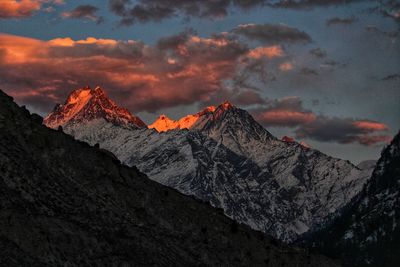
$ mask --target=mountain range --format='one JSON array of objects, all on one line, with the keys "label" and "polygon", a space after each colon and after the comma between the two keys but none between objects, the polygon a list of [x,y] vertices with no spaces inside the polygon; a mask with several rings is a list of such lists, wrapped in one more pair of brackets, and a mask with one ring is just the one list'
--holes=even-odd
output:
[{"label": "mountain range", "polygon": [[[292,248],[238,223],[223,215],[222,211],[213,208],[208,205],[150,180],[135,168],[122,165],[116,157],[104,149],[77,140],[59,130],[52,130],[42,125],[42,118],[16,105],[11,98],[0,91],[0,266],[198,266],[338,266],[326,257],[310,254],[304,249]],[[105,117],[113,123],[122,123],[127,130],[139,121],[127,115],[124,120]],[[98,94],[100,91],[83,93]],[[116,113],[122,110],[112,108]]]},{"label": "mountain range", "polygon": [[253,119],[249,113],[227,102],[214,107],[209,107],[195,114],[186,116],[175,121],[162,114],[153,124],[146,126],[140,119],[114,103],[101,88],[91,89],[87,87],[73,91],[63,105],[58,105],[44,120],[44,124],[52,128],[62,127],[63,131],[80,140],[112,152],[123,163],[129,166],[135,166],[153,180],[209,203],[214,207],[222,208],[227,216],[254,229],[259,230],[285,242],[293,242],[303,235],[325,226],[330,221],[360,193],[371,176],[374,164],[366,163],[356,166],[347,161],[331,157],[292,140],[279,140]]},{"label": "mountain range", "polygon": [[341,211],[341,215],[317,231],[306,235],[300,243],[317,251],[335,258],[340,258],[345,266],[399,266],[400,260],[400,148],[400,132],[394,138],[389,146],[384,149],[369,181],[360,193]]}]

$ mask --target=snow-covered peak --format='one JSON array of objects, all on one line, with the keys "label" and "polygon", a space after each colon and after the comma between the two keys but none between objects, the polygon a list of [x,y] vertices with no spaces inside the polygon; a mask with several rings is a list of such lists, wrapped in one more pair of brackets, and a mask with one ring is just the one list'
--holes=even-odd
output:
[{"label": "snow-covered peak", "polygon": [[68,97],[66,101],[63,105],[58,104],[54,109],[44,120],[45,125],[51,128],[56,128],[59,126],[64,126],[68,124],[80,122],[79,123],[92,121],[92,120],[101,118],[114,124],[127,127],[137,127],[141,128],[146,126],[141,119],[131,114],[127,109],[119,107],[110,99],[108,97],[104,91],[99,86],[92,90],[88,85],[86,87],[74,90]]},{"label": "snow-covered peak", "polygon": [[163,114],[159,116],[152,124],[148,125],[148,128],[157,130],[159,132],[163,132],[174,129],[179,128],[178,122],[173,120],[166,116],[166,115]]},{"label": "snow-covered peak", "polygon": [[164,114],[159,116],[153,123],[148,126],[148,128],[155,129],[159,132],[165,132],[170,130],[181,129],[190,129],[199,128],[199,125],[202,125],[212,117],[213,112],[215,112],[216,108],[215,106],[210,106],[194,114],[190,114],[183,117],[177,120],[173,120],[169,118]]}]

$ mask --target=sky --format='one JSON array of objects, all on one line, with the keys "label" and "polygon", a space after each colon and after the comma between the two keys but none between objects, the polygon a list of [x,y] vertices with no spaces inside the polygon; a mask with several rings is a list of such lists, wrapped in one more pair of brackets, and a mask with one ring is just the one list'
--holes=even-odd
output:
[{"label": "sky", "polygon": [[400,129],[400,1],[382,0],[158,0],[0,0],[0,88],[33,112],[45,115],[58,103],[63,103],[71,91],[88,85],[92,87],[101,86],[116,103],[127,108],[150,125],[161,113],[173,119],[196,112],[209,105],[217,105],[226,100],[250,112],[266,129],[279,138],[289,136],[329,155],[357,163],[370,159],[378,159],[382,149]]}]

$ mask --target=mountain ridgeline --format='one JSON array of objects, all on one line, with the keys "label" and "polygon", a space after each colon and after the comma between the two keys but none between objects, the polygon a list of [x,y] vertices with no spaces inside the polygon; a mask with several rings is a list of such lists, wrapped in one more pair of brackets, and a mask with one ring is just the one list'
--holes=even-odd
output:
[{"label": "mountain ridgeline", "polygon": [[[123,165],[110,152],[77,140],[59,130],[53,130],[42,125],[42,118],[16,105],[11,98],[0,91],[0,266],[7,266],[337,266],[334,262],[322,256],[308,254],[305,250],[292,248],[227,218],[221,211],[151,180],[135,168]],[[129,124],[126,129],[132,128]]]},{"label": "mountain ridgeline", "polygon": [[359,195],[343,209],[341,216],[325,227],[314,233],[308,235],[303,239],[301,243],[318,251],[336,258],[341,258],[345,266],[399,266],[400,262],[400,150],[400,132],[394,138],[390,145],[384,149],[374,171],[371,179]]},{"label": "mountain ridgeline", "polygon": [[[210,203],[215,207],[222,208],[227,216],[254,229],[259,230],[286,242],[293,242],[300,236],[321,227],[351,201],[361,190],[370,177],[372,169],[354,165],[349,162],[331,157],[293,141],[289,142],[279,140],[254,120],[248,112],[226,102],[214,107],[208,107],[198,113],[174,121],[163,115],[155,122],[147,127],[140,123],[128,123],[124,120],[118,120],[120,107],[104,108],[103,102],[111,102],[101,88],[92,89],[84,88],[72,92],[65,104],[59,106],[45,118],[44,123],[51,128],[62,126],[65,132],[92,145],[97,144],[116,155],[120,161],[129,166],[135,166],[153,180]],[[133,119],[129,121],[142,121],[135,116],[130,114]],[[107,99],[100,100],[97,95]]]}]

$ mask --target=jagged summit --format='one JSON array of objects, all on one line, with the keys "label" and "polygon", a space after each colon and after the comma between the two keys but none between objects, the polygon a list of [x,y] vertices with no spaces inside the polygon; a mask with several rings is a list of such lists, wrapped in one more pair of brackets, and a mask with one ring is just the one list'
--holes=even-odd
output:
[{"label": "jagged summit", "polygon": [[170,130],[179,128],[179,122],[177,121],[175,121],[166,116],[167,115],[161,114],[154,123],[148,126],[148,128],[152,129],[156,129],[159,132],[164,132]]},{"label": "jagged summit", "polygon": [[197,129],[201,127],[206,122],[213,117],[213,113],[216,111],[217,107],[213,106],[209,106],[198,112],[194,114],[187,115],[177,120],[173,120],[169,118],[164,114],[159,116],[153,123],[148,126],[148,128],[157,130],[159,132],[165,132],[170,130],[181,129],[192,129],[196,128]]},{"label": "jagged summit", "polygon": [[[165,132],[170,130],[181,129],[185,129],[202,130],[224,117],[224,114],[232,110],[240,110],[228,101],[224,101],[224,102],[217,106],[209,106],[198,112],[194,114],[187,115],[177,120],[173,120],[169,118],[165,115],[160,115],[153,123],[148,126],[148,128],[155,129],[159,132]],[[243,116],[244,120],[248,116]],[[247,113],[245,110],[240,111]]]},{"label": "jagged summit", "polygon": [[144,122],[138,117],[131,114],[126,108],[122,108],[118,106],[110,99],[108,97],[104,90],[98,86],[94,89],[91,89],[88,85],[86,87],[74,90],[68,97],[66,101],[63,105],[58,104],[54,109],[44,120],[45,125],[51,128],[56,128],[59,126],[64,126],[68,124],[72,124],[91,121],[97,119],[103,119],[117,125],[127,127],[141,128],[146,126]]}]

